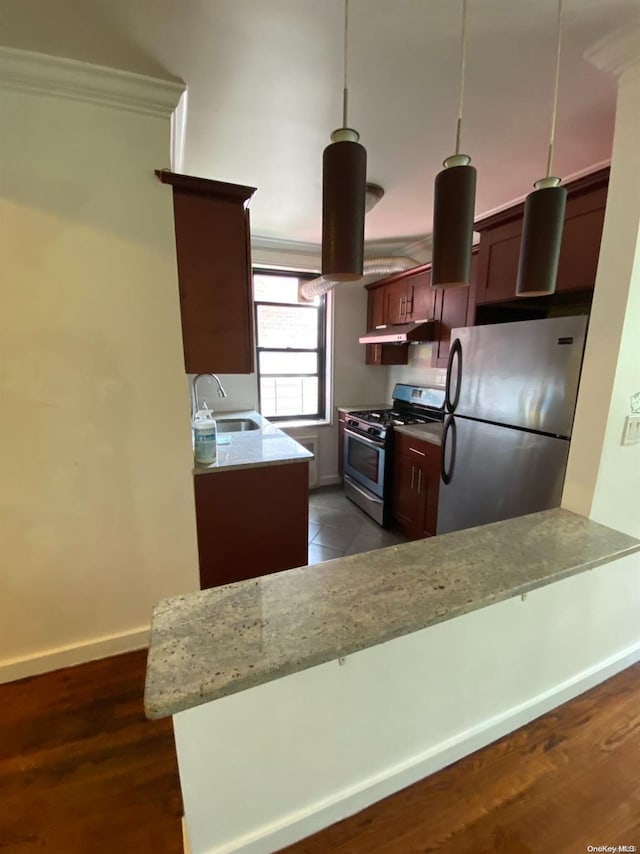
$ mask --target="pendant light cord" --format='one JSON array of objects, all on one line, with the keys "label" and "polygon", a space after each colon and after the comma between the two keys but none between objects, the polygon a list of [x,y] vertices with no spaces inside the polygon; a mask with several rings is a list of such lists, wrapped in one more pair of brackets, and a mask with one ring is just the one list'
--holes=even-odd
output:
[{"label": "pendant light cord", "polygon": [[460,82],[459,105],[456,133],[455,153],[457,156],[460,152],[460,144],[462,117],[463,111],[464,88],[466,65],[467,18],[467,0],[462,0],[462,25],[460,55]]},{"label": "pendant light cord", "polygon": [[347,76],[347,57],[348,35],[348,6],[349,0],[345,0],[344,42],[343,69],[344,69],[343,84],[343,128],[347,128],[348,97]]},{"label": "pendant light cord", "polygon": [[558,0],[557,36],[556,43],[556,58],[555,77],[552,116],[550,139],[548,152],[546,176],[550,177],[551,173],[554,143],[555,139],[556,120],[559,84],[560,63],[561,51],[562,19],[562,14],[563,0]]}]

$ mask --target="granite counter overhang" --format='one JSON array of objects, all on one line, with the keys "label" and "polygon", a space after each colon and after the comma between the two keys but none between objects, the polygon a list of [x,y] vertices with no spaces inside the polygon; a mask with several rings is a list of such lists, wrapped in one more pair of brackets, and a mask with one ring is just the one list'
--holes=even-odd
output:
[{"label": "granite counter overhang", "polygon": [[485,526],[330,561],[318,566],[303,567],[161,601],[154,608],[146,680],[145,709],[149,718],[164,717],[382,643],[527,592],[639,551],[640,541],[565,510],[555,509]]},{"label": "granite counter overhang", "polygon": [[251,468],[309,461],[313,458],[313,454],[256,411],[213,412],[215,420],[230,419],[252,419],[260,425],[259,429],[225,434],[218,431],[217,462],[207,465],[194,465],[193,474],[199,475],[244,468]]}]

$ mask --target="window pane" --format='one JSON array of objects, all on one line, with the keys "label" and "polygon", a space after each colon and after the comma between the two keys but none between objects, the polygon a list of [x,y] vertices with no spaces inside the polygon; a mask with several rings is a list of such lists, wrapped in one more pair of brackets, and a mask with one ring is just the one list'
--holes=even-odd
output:
[{"label": "window pane", "polygon": [[318,377],[283,378],[260,378],[260,387],[261,411],[265,417],[274,417],[308,415],[315,415],[318,410]]},{"label": "window pane", "polygon": [[317,374],[318,370],[318,362],[317,353],[313,352],[308,353],[272,352],[262,352],[258,354],[260,359],[259,372],[262,374]]},{"label": "window pane", "polygon": [[317,349],[318,343],[318,309],[311,307],[287,307],[263,305],[257,305],[257,330],[258,346],[277,349],[296,348]]},{"label": "window pane", "polygon": [[[273,302],[298,304],[298,288],[300,280],[297,275],[270,275],[255,273],[253,277],[254,287],[254,301],[259,302]],[[302,301],[303,305],[319,305],[321,297],[317,297],[312,301]]]}]

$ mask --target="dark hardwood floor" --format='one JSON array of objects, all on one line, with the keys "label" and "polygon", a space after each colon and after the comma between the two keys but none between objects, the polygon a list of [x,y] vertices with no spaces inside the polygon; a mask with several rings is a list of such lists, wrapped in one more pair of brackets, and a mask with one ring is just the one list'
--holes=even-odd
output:
[{"label": "dark hardwood floor", "polygon": [[182,808],[171,720],[147,721],[142,708],[146,651],[140,651],[2,685],[0,685],[0,852],[51,852],[70,854],[176,854],[183,851],[180,823]]},{"label": "dark hardwood floor", "polygon": [[[640,851],[640,665],[635,665],[607,682],[492,745],[343,822],[285,849],[288,854],[413,854],[419,852],[446,852],[450,854],[581,854],[590,845],[635,846]],[[144,719],[142,697],[146,654],[141,651],[0,686],[0,852],[48,852],[63,854],[177,854],[182,851],[180,817],[182,812],[171,722]]]}]

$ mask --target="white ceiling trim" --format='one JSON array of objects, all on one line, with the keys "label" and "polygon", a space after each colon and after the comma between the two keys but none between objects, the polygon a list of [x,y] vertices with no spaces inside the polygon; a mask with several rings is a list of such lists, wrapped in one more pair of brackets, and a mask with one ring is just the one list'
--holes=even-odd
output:
[{"label": "white ceiling trim", "polygon": [[601,40],[584,52],[585,59],[601,71],[612,73],[618,76],[634,66],[640,67],[640,27],[631,28],[627,27],[612,33]]},{"label": "white ceiling trim", "polygon": [[[609,158],[567,175],[561,177],[562,184],[565,184],[591,174],[601,169],[611,165],[611,159]],[[525,194],[510,201],[480,214],[475,214],[475,220],[479,221],[507,210],[512,207],[525,201],[528,194]],[[534,185],[532,180],[532,191]]]},{"label": "white ceiling trim", "polygon": [[167,80],[35,52],[0,47],[0,89],[66,98],[156,117],[170,118],[186,88],[184,82]]}]

